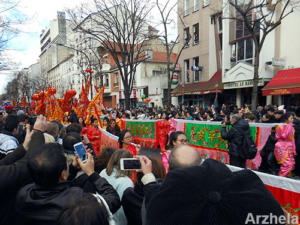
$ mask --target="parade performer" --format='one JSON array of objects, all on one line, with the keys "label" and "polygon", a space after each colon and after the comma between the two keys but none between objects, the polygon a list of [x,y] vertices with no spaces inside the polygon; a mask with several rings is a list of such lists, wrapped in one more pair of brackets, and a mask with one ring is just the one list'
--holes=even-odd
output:
[{"label": "parade performer", "polygon": [[103,122],[103,129],[106,131],[109,125],[109,118],[108,117],[104,117]]},{"label": "parade performer", "polygon": [[96,155],[100,153],[101,148],[100,141],[101,132],[98,127],[98,120],[94,118],[92,118],[91,121],[91,125],[88,129],[87,132],[87,136],[91,143],[95,151]]},{"label": "parade performer", "polygon": [[81,126],[82,127],[81,136],[83,136],[87,134],[87,128],[83,118],[81,117],[80,116],[78,120],[79,122],[79,123]]},{"label": "parade performer", "polygon": [[282,122],[286,124],[278,125],[276,129],[276,134],[275,136],[277,140],[277,142],[275,145],[275,151],[274,149],[275,156],[279,164],[281,165],[279,173],[279,176],[283,176],[286,177],[290,175],[291,171],[293,170],[295,166],[295,162],[296,150],[294,137],[295,131],[293,127],[293,115],[289,113],[287,113],[282,116]]},{"label": "parade performer", "polygon": [[106,131],[116,136],[119,136],[121,131],[120,132],[120,127],[115,123],[117,122],[113,119],[110,120],[109,128],[108,126]]},{"label": "parade performer", "polygon": [[170,128],[170,124],[168,120],[168,116],[165,111],[164,113],[163,111],[161,118],[163,120],[158,121],[158,141],[160,146],[160,150],[163,151],[167,150],[166,149],[166,145],[168,137],[169,130]]},{"label": "parade performer", "polygon": [[119,145],[120,149],[125,149],[132,153],[134,157],[135,156],[136,156],[139,151],[141,147],[142,146],[133,143],[131,132],[128,130],[124,130],[120,133],[119,140]]},{"label": "parade performer", "polygon": [[175,111],[176,112],[172,112],[172,118],[168,121],[170,122],[169,137],[171,133],[176,131],[176,127],[177,123],[175,120],[175,119],[179,119],[179,113]]}]

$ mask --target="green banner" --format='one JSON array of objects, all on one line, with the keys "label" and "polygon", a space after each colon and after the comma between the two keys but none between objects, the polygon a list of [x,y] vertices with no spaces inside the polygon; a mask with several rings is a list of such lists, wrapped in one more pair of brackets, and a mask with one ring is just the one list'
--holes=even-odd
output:
[{"label": "green banner", "polygon": [[[227,141],[221,138],[221,129],[222,129],[221,125],[217,125],[201,124],[186,123],[186,134],[190,144],[191,144],[208,148],[211,148],[221,150],[228,150],[227,147]],[[250,127],[250,131],[254,141],[256,140],[257,127]]]},{"label": "green banner", "polygon": [[133,137],[138,137],[148,139],[155,139],[155,122],[135,122],[127,121],[126,124],[126,129],[130,130]]}]

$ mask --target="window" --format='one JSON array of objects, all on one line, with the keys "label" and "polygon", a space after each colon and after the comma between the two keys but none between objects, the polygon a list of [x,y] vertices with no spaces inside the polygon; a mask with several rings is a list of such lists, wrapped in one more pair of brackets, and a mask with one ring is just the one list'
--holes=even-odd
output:
[{"label": "window", "polygon": [[190,74],[189,66],[190,68],[189,61],[190,60],[185,60],[184,63],[184,69],[185,79],[185,83],[189,83],[190,81],[190,75],[189,72]]},{"label": "window", "polygon": [[[200,71],[198,70],[194,70],[194,81],[199,81],[199,75]],[[193,61],[194,67],[198,67],[199,65],[199,57],[195,57],[194,59],[193,57]]]},{"label": "window", "polygon": [[210,4],[210,0],[204,0],[203,5],[203,7],[205,7],[209,5]]},{"label": "window", "polygon": [[185,47],[189,47],[189,43],[190,37],[189,27],[188,27],[184,29],[184,33]]},{"label": "window", "polygon": [[194,0],[194,11],[198,11],[200,8],[200,0]]},{"label": "window", "polygon": [[149,59],[153,59],[153,51],[151,50],[146,50],[146,58]]},{"label": "window", "polygon": [[190,0],[184,0],[184,16],[185,16],[189,15],[190,11]]},{"label": "window", "polygon": [[103,58],[104,60],[104,64],[108,64],[108,56],[104,56]]},{"label": "window", "polygon": [[221,51],[222,49],[222,38],[223,40],[222,33],[223,35],[222,30],[222,17],[221,15],[217,17],[217,21],[218,35],[220,46]]},{"label": "window", "polygon": [[118,75],[118,73],[115,73],[114,76],[114,86],[117,87],[119,86]]},{"label": "window", "polygon": [[244,39],[237,42],[233,45],[232,58],[234,61],[232,62],[245,61],[251,64],[253,63],[254,47],[252,38],[247,38],[249,39]]},{"label": "window", "polygon": [[109,87],[109,75],[107,74],[106,73],[104,77],[105,81],[106,82],[104,82],[106,87]]},{"label": "window", "polygon": [[158,76],[162,74],[163,72],[159,70],[152,70],[152,76]]},{"label": "window", "polygon": [[199,23],[198,23],[194,25],[193,26],[193,31],[194,41],[194,45],[197,45],[199,42]]}]

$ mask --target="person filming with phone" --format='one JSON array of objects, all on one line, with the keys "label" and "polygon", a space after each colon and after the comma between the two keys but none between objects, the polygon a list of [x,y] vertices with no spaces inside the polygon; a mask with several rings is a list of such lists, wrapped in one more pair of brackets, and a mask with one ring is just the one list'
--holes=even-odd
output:
[{"label": "person filming with phone", "polygon": [[[28,224],[32,225],[41,224],[55,225],[58,218],[61,213],[66,206],[73,201],[89,195],[90,194],[84,192],[80,187],[73,187],[71,183],[67,181],[69,173],[69,166],[62,147],[58,144],[45,144],[30,153],[28,157],[28,169],[35,183],[27,185],[20,190],[16,198],[16,209],[18,222],[15,224],[20,224],[24,225]],[[78,154],[76,158],[78,165],[81,169],[88,177],[90,182],[94,184],[98,194],[100,194],[106,202],[111,212],[115,212],[120,206],[120,199],[117,193],[114,189],[105,179],[100,177],[94,170],[94,161],[92,156],[89,152],[85,163],[79,159]],[[103,205],[103,210],[106,210]]]},{"label": "person filming with phone", "polygon": [[[230,122],[226,121],[222,123],[222,128],[221,135],[223,139],[228,140],[228,145],[230,161],[230,165],[236,166],[244,168],[246,167],[246,159],[244,156],[243,151],[245,147],[243,143],[244,138],[250,136],[250,128],[248,122],[240,117],[239,115],[235,114],[230,116]],[[226,127],[229,125],[233,126],[229,129],[228,131]]]}]

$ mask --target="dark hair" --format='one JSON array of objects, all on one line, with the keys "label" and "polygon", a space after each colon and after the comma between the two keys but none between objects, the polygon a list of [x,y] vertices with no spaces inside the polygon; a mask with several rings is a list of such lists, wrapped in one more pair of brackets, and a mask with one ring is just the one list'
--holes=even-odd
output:
[{"label": "dark hair", "polygon": [[124,130],[120,132],[118,141],[119,143],[119,148],[123,148],[123,141],[125,136],[127,132],[132,133],[130,131],[126,129],[127,130]]},{"label": "dark hair", "polygon": [[274,114],[284,115],[282,114],[284,114],[282,110],[277,110],[277,112],[276,110]]},{"label": "dark hair", "polygon": [[104,117],[103,120],[103,121],[107,121],[108,125],[110,121],[108,117]]},{"label": "dark hair", "polygon": [[99,119],[95,118],[91,118],[91,122],[92,124],[97,120]]},{"label": "dark hair", "polygon": [[20,114],[22,115],[17,115],[18,122],[25,122],[26,116],[25,114]]},{"label": "dark hair", "polygon": [[186,135],[184,132],[180,131],[175,131],[174,133],[173,131],[170,135],[170,139],[169,146],[170,144],[170,149],[173,149],[174,147],[173,141],[174,142],[176,142],[179,135],[183,135],[187,136]]},{"label": "dark hair", "polygon": [[176,156],[176,153],[180,147],[181,149],[182,147],[181,145],[179,148],[175,148],[173,151],[172,150],[168,160],[169,164],[169,169],[170,171],[175,169],[189,167],[193,166],[197,166],[201,165],[202,159],[200,153],[195,151],[197,156],[194,159],[194,161],[187,165],[179,162]]},{"label": "dark hair", "polygon": [[34,132],[31,137],[31,139],[28,146],[28,151],[32,151],[44,144],[45,144],[45,138],[42,132],[40,132],[34,131]]},{"label": "dark hair", "polygon": [[59,225],[77,225],[81,224],[88,225],[109,225],[108,217],[109,217],[108,213],[104,205],[99,203],[95,197],[91,194],[87,194],[87,195],[79,199],[73,201],[65,208],[64,208],[59,217],[57,223]]},{"label": "dark hair", "polygon": [[5,121],[5,127],[4,127],[6,131],[11,132],[15,129],[17,129],[18,125],[17,116],[15,115],[8,115]]},{"label": "dark hair", "polygon": [[163,113],[162,111],[161,118],[164,113],[166,116],[166,120],[169,120],[169,115],[165,110]]},{"label": "dark hair", "polygon": [[82,130],[82,126],[78,123],[74,123],[70,124],[66,129],[66,132],[67,134],[71,132],[74,132],[80,134]]},{"label": "dark hair", "polygon": [[116,150],[116,149],[111,147],[107,147],[99,154],[95,157],[95,170],[98,174],[99,173],[104,169],[107,167],[108,162],[110,159],[112,155]]},{"label": "dark hair", "polygon": [[81,118],[82,118],[83,122],[82,123],[82,127],[86,127],[86,125],[83,117],[80,117],[78,118],[78,122],[80,125],[79,120]]},{"label": "dark hair", "polygon": [[288,121],[289,117],[293,115],[291,112],[287,112],[286,114],[283,114],[280,121],[283,123],[287,121]]},{"label": "dark hair", "polygon": [[45,144],[34,150],[29,153],[28,162],[28,168],[33,179],[35,183],[41,186],[46,187],[54,187],[59,183],[59,179],[61,175],[62,171],[67,169],[67,163],[66,158],[64,154],[63,149],[60,145],[55,143]]},{"label": "dark hair", "polygon": [[63,140],[63,146],[65,150],[71,150],[69,151],[74,152],[74,147],[73,147],[75,143],[81,142],[81,138],[80,134],[79,134],[75,132],[69,132],[71,133],[67,133]]},{"label": "dark hair", "polygon": [[119,150],[114,152],[111,157],[108,163],[106,170],[107,175],[109,175],[109,177],[112,173],[114,168],[116,168],[117,169],[116,178],[121,177],[122,177],[126,176],[131,177],[132,173],[131,171],[121,171],[120,166],[120,159],[123,158],[131,158],[134,156],[129,151],[122,149]]}]

